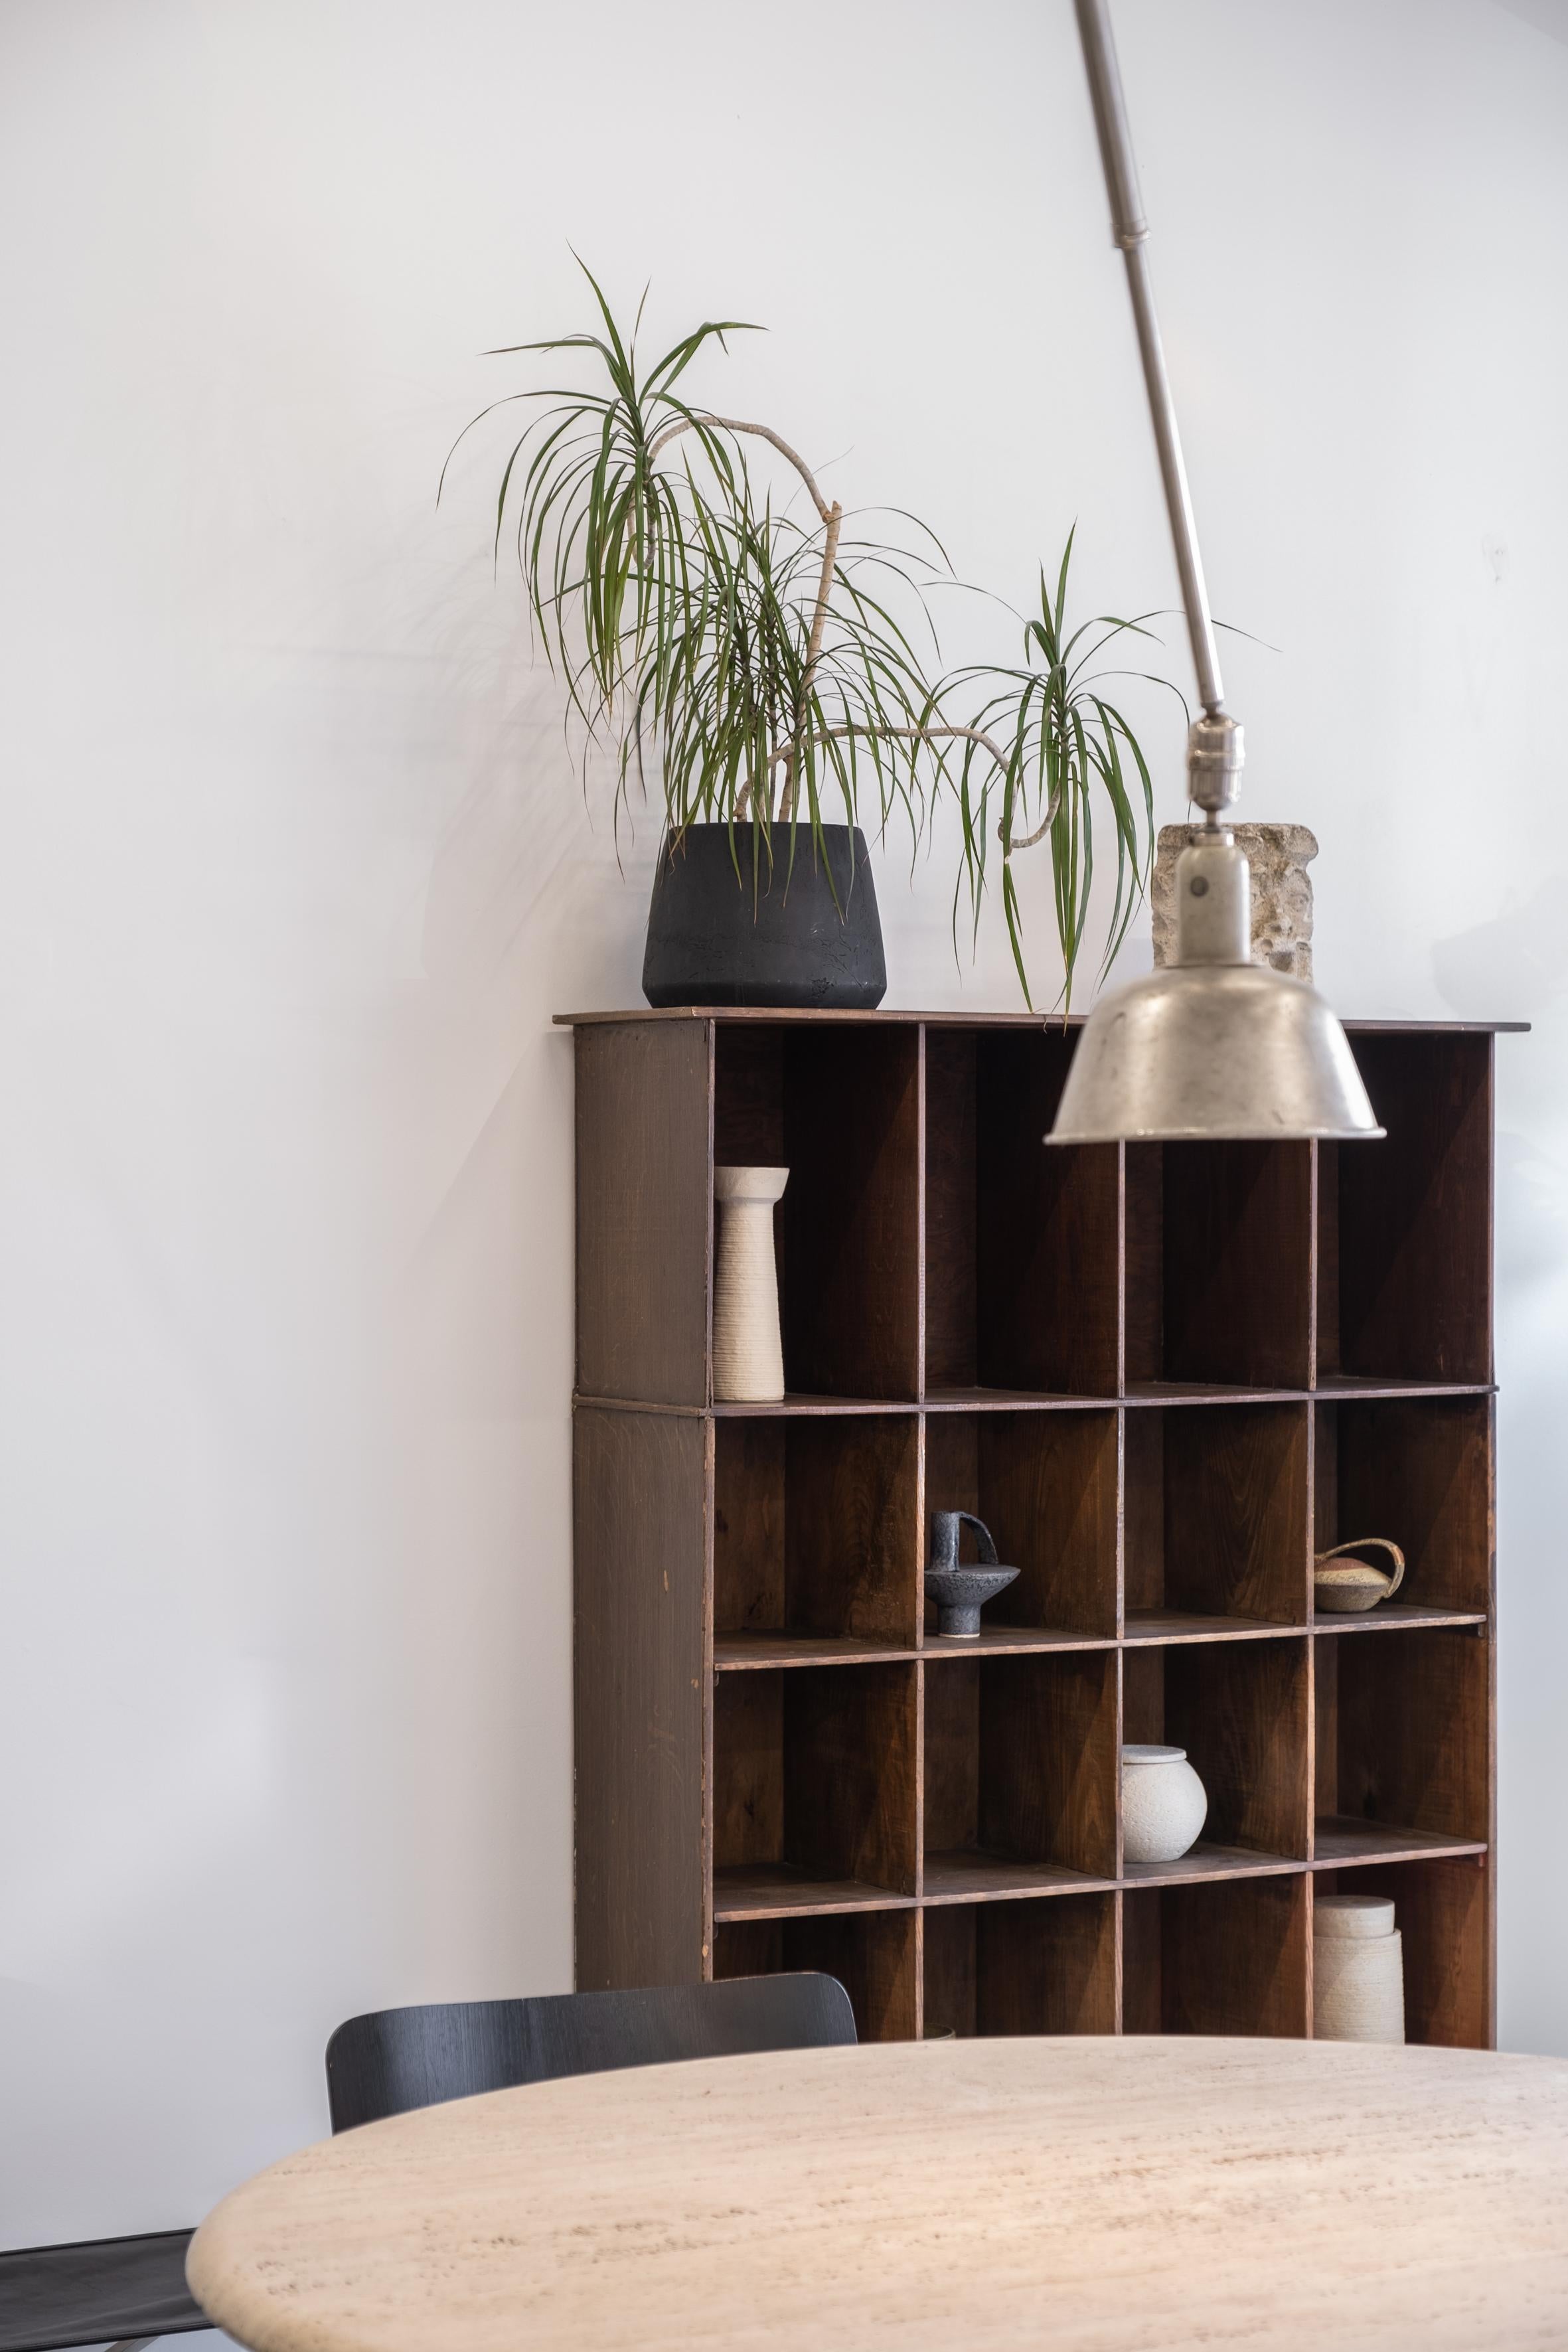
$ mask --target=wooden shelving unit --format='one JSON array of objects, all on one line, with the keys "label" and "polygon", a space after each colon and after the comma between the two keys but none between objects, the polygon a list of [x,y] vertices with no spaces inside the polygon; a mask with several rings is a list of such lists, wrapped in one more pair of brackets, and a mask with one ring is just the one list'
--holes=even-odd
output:
[{"label": "wooden shelving unit", "polygon": [[[577,1018],[576,1763],[578,1983],[601,1988],[806,1967],[829,1969],[849,1987],[863,2037],[1072,2031],[1310,2034],[1313,1893],[1348,1885],[1394,1895],[1404,1936],[1410,2039],[1483,2046],[1494,2038],[1494,1433],[1491,1301],[1492,1026],[1348,1024],[1386,1142],[1043,1148],[1077,1035],[1023,1017],[691,1013]],[[711,1401],[712,1167],[735,1162],[790,1167],[776,1224],[788,1397],[773,1408]],[[1117,1760],[1124,1738],[1185,1746],[1210,1795],[1205,1837],[1165,1868],[1123,1864]],[[931,1509],[976,1511],[1021,1576],[989,1610],[980,1643],[938,1639],[921,1593]],[[1313,1618],[1313,1550],[1373,1532],[1394,1537],[1409,1557],[1399,1601],[1367,1618]]]}]

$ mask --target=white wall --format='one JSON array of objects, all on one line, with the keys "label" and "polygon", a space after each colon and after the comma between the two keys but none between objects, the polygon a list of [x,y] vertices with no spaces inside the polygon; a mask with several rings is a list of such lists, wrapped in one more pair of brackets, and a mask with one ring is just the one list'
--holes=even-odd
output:
[{"label": "white wall", "polygon": [[[571,1976],[567,1455],[571,1067],[552,1009],[636,1002],[649,829],[617,876],[605,806],[574,786],[550,685],[529,668],[515,579],[493,581],[485,546],[494,445],[463,463],[439,515],[431,492],[452,434],[518,367],[473,354],[582,320],[569,239],[664,331],[719,308],[772,326],[695,386],[786,428],[848,500],[909,502],[944,531],[959,569],[1019,599],[1079,516],[1085,596],[1125,606],[1174,598],[1145,423],[1066,0],[805,0],[790,14],[699,0],[570,9],[523,0],[8,0],[0,16],[1,376],[0,859],[0,2243],[184,2222],[247,2171],[325,2127],[320,2051],[339,2016],[379,2002],[566,1987]],[[1321,835],[1319,977],[1346,1011],[1532,1018],[1534,1035],[1500,1047],[1504,2032],[1512,2044],[1568,2051],[1558,1817],[1568,1222],[1568,1026],[1562,984],[1567,207],[1568,23],[1549,0],[1117,0],[1158,270],[1217,610],[1264,640],[1226,656],[1251,749],[1247,813],[1309,821]],[[893,1003],[1012,1003],[1003,957],[954,970],[943,871],[886,863]],[[1157,720],[1164,820],[1181,812],[1176,729]]]}]

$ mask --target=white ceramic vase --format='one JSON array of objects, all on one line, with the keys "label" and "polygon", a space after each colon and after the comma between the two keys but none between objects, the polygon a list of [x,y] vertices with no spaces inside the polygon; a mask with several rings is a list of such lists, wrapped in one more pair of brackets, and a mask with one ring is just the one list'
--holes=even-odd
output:
[{"label": "white ceramic vase", "polygon": [[1313,2033],[1317,2040],[1400,2044],[1405,2039],[1402,1937],[1395,1926],[1394,1900],[1372,1895],[1317,1895],[1314,1903],[1313,1942]]},{"label": "white ceramic vase", "polygon": [[774,1167],[719,1167],[713,1173],[718,1234],[713,1318],[714,1396],[724,1401],[778,1402],[784,1398],[784,1386],[773,1232],[773,1208],[784,1191],[789,1171]]},{"label": "white ceramic vase", "polygon": [[1148,1744],[1124,1746],[1121,1750],[1121,1775],[1124,1859],[1129,1863],[1167,1863],[1180,1858],[1194,1844],[1206,1819],[1207,1799],[1201,1780],[1181,1748]]}]

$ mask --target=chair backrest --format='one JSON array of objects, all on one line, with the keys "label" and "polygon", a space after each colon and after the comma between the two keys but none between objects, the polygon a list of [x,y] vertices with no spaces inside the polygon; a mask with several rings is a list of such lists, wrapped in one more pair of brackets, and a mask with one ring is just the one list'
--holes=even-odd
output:
[{"label": "chair backrest", "polygon": [[211,2325],[185,2288],[184,2263],[193,2231],[185,2230],[0,2252],[0,2352],[61,2352],[61,2348],[203,2329]]},{"label": "chair backrest", "polygon": [[335,2030],[327,2045],[326,2065],[332,2130],[336,2132],[426,2105],[554,2077],[706,2057],[856,2042],[857,2035],[849,1997],[836,1979],[817,1973],[792,1973],[676,1987],[605,1991],[388,2010],[351,2019]]}]

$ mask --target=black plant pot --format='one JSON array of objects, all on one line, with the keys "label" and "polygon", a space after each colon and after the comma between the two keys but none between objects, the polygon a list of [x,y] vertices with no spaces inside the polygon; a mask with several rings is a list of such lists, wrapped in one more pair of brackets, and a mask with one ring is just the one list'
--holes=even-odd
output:
[{"label": "black plant pot", "polygon": [[694,1005],[873,1010],[888,987],[884,949],[867,844],[859,828],[825,824],[826,868],[804,824],[795,836],[793,871],[787,827],[774,827],[773,870],[764,862],[755,892],[752,883],[752,829],[737,825],[732,857],[730,831],[721,824],[701,824],[663,845],[656,871],[648,922],[642,989],[651,1006]]}]

